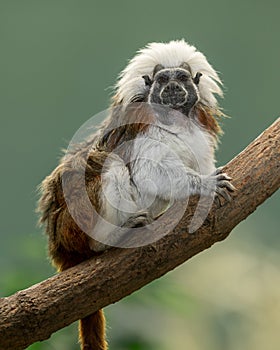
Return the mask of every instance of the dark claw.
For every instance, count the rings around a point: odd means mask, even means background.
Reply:
[[[220,167],[219,167],[216,169],[214,174],[218,175],[223,173],[223,168],[225,167],[222,166]]]
[[[230,178],[226,173],[221,173],[217,175],[216,176],[217,181],[221,181],[225,180],[228,181],[232,180],[231,176]]]

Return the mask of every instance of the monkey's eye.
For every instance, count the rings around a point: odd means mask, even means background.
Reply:
[[[181,82],[185,82],[189,80],[190,77],[188,77],[190,76],[184,73],[180,73],[177,77],[177,79],[181,81]]]
[[[168,83],[169,79],[169,77],[165,75],[161,75],[157,78],[157,82],[160,84],[164,84]]]

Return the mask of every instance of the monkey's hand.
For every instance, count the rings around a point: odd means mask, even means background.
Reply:
[[[226,201],[230,201],[233,199],[232,198],[229,192],[233,192],[235,189],[231,182],[232,178],[229,176],[224,172],[223,171],[223,167],[220,167],[216,169],[214,173],[205,177],[204,178],[202,185],[210,194],[215,196],[215,202],[220,206],[222,205],[221,201],[221,197],[225,199]]]

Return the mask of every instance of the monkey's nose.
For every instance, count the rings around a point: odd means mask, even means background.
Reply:
[[[172,105],[180,105],[184,104],[187,98],[187,92],[181,85],[176,82],[172,81],[170,81],[164,88],[161,92],[160,96],[163,104]]]
[[[180,85],[176,82],[172,82],[172,81],[168,83],[164,90],[165,90],[165,92],[169,93],[176,92],[174,93],[178,92],[182,92],[184,91]]]

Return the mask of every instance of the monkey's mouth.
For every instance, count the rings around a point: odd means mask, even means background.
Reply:
[[[174,108],[178,108],[182,106],[187,102],[187,97],[185,96],[170,95],[166,96],[163,96],[161,99],[162,104]]]

